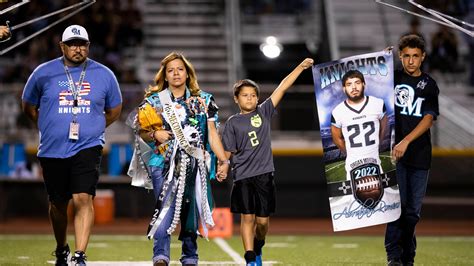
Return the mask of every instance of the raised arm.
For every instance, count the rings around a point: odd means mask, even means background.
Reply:
[[[274,91],[270,97],[274,106],[276,107],[282,98],[285,93],[291,86],[302,72],[304,70],[312,66],[314,62],[314,60],[310,58],[306,58],[287,76],[283,79],[279,85]]]

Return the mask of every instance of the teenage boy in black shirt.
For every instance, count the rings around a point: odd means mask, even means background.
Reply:
[[[425,56],[425,44],[423,39],[416,35],[410,34],[402,37],[399,42],[399,56],[404,69],[395,71],[394,79],[395,91],[395,123],[396,143],[391,154],[397,161],[397,180],[399,185],[402,208],[401,218],[388,224],[386,229],[385,244],[387,255],[388,265],[413,265],[416,251],[416,244],[415,227],[420,218],[422,202],[425,195],[431,161],[431,150],[430,129],[439,114],[438,101],[439,88],[434,80],[420,69]]]

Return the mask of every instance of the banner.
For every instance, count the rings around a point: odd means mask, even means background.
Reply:
[[[390,153],[395,137],[394,129],[393,56],[392,52],[382,51],[342,59],[313,66],[313,73],[316,101],[319,118],[326,178],[328,187],[329,200],[334,231],[341,231],[376,225],[393,221],[400,217],[401,207],[398,186],[396,182],[395,165],[391,158]],[[345,88],[341,82],[346,73],[353,78],[347,79]],[[357,72],[361,76],[362,80],[357,77]]]

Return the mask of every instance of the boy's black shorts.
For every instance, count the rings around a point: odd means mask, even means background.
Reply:
[[[273,172],[272,172],[240,180],[234,182],[231,195],[231,212],[245,214],[254,214],[259,217],[266,217],[275,212],[276,194],[276,188],[274,180]]]
[[[102,146],[99,145],[82,150],[73,156],[68,158],[56,158],[38,157],[42,168],[44,181],[50,202],[65,202],[72,198],[72,194],[85,193],[95,196],[96,188],[98,182],[100,166],[102,155]]]

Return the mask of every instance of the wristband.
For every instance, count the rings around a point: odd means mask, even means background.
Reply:
[[[231,162],[229,161],[231,160],[226,160],[222,161],[219,161],[220,164],[229,164],[229,166]]]

